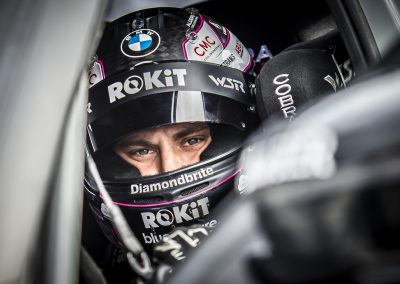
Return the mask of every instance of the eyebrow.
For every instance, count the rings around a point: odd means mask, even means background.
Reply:
[[[116,144],[114,148],[125,148],[131,146],[138,146],[151,148],[157,146],[144,139],[134,137],[132,140],[123,140]],[[196,125],[191,125],[178,132],[173,135],[173,140],[178,140],[186,136],[196,132],[204,130],[209,128],[207,124],[198,124]]]
[[[143,147],[150,148],[154,147],[155,145],[151,143],[146,140],[136,139],[132,140],[124,141],[121,141],[115,145],[115,148],[125,148],[131,146],[139,146]]]
[[[189,126],[186,128],[174,134],[173,137],[174,140],[178,140],[186,136],[195,132],[196,132],[207,129],[209,128],[207,124],[200,124],[196,125],[193,125]]]

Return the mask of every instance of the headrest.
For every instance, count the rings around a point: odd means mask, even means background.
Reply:
[[[297,44],[285,50],[272,58],[264,64],[256,80],[257,96],[256,95],[258,111],[262,120],[263,120],[273,115],[292,120],[298,114],[298,109],[302,104],[312,101],[316,98],[333,93],[339,88],[343,86],[344,79],[340,69],[332,55],[329,38],[323,37],[309,42]]]

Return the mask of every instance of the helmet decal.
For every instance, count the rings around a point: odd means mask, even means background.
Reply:
[[[183,55],[186,60],[192,60],[209,62],[213,63],[238,69],[246,72],[252,65],[252,58],[248,52],[245,53],[242,43],[227,29],[221,25],[207,18],[205,19],[200,15],[200,22],[196,29],[188,29],[186,32],[186,37],[182,43]]]
[[[118,202],[113,202],[114,204],[125,207],[134,207],[138,208],[153,207],[159,207],[167,205],[175,204],[181,202],[192,199],[193,198],[204,195],[206,193],[214,189],[216,189],[227,182],[235,178],[236,176],[240,171],[241,170],[236,170],[236,171],[218,183],[210,187],[179,199],[176,199],[172,201],[167,201],[155,204],[133,204]]]
[[[146,229],[157,228],[161,226],[165,226],[178,225],[186,221],[193,221],[191,220],[202,218],[210,214],[209,207],[209,198],[204,196],[203,198],[195,200],[173,207],[169,210],[170,209],[162,209],[156,212],[149,211],[145,211],[141,212],[143,224]]]
[[[104,67],[102,61],[97,59],[93,64],[91,68],[90,69],[88,76],[89,83],[89,87],[91,87],[93,86],[105,78]]]
[[[224,27],[218,23],[215,22],[208,18],[207,19],[210,24],[211,24],[210,26],[214,31],[218,37],[224,48],[227,46],[230,40],[230,32]]]
[[[165,190],[176,187],[179,185],[183,185],[192,183],[198,180],[202,180],[208,176],[213,174],[213,167],[208,167],[206,168],[202,168],[199,170],[192,173],[183,173],[177,177],[173,177],[166,181],[160,181],[147,184],[135,183],[131,184],[131,189],[130,193],[133,195],[150,192],[160,191]]]
[[[133,32],[129,34],[125,37],[121,43],[121,51],[125,56],[135,58],[144,57],[152,53],[157,50],[161,42],[159,34],[155,31],[150,29],[141,29]]]

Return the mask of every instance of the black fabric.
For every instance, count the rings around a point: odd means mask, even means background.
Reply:
[[[107,284],[107,282],[101,270],[83,246],[81,246],[80,263],[80,276],[79,283],[82,284]]]
[[[285,118],[292,119],[297,115],[298,109],[301,105],[317,97],[332,93],[341,85],[341,77],[329,52],[319,49],[290,49],[275,56],[264,65],[256,80],[257,92],[256,98],[258,111],[261,119],[263,120],[273,115]]]
[[[212,158],[216,157],[233,149],[241,147],[243,142],[249,133],[249,131],[241,131],[231,126],[215,124],[209,123],[210,130],[212,141],[205,151],[201,155],[200,159],[203,161]]]
[[[139,171],[120,157],[113,151],[112,147],[108,147],[105,151],[100,151],[94,156],[96,164],[99,165],[98,169],[101,177],[104,179],[125,179],[139,177],[140,175]]]
[[[81,246],[79,284],[101,284],[105,283],[110,284],[131,283],[130,281],[136,277],[135,274],[129,265],[126,258],[126,254],[124,250],[112,244],[106,237],[99,226],[93,213],[89,207],[88,196],[87,194],[84,195],[83,210],[82,241]]]
[[[333,31],[323,35],[311,40],[303,42],[300,42],[289,47],[284,50],[285,51],[298,49],[317,49],[321,50],[326,51],[337,46],[340,41],[339,36],[339,34],[337,30],[333,30]]]

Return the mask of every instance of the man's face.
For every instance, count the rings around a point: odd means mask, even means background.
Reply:
[[[207,124],[202,122],[197,123],[183,123],[165,126],[134,132],[121,139],[116,145],[114,149],[117,154],[128,163],[137,168],[142,176],[155,175],[176,170],[196,163],[200,161],[200,156],[212,141],[209,128]]]

